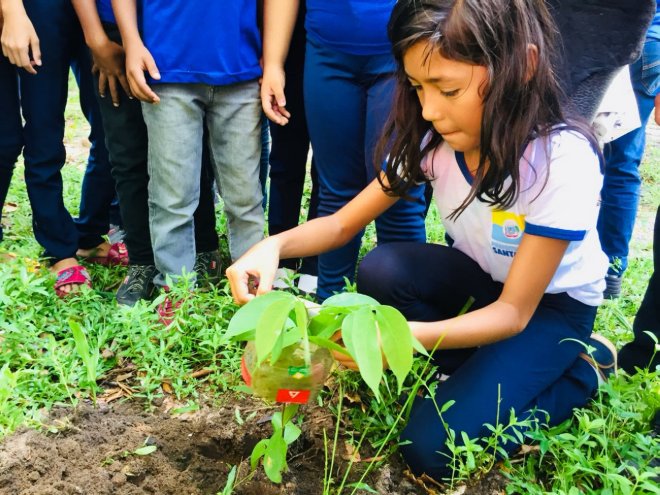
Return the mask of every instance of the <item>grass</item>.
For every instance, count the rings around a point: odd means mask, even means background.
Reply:
[[[34,239],[22,167],[19,163],[10,191],[4,219],[6,236],[0,251],[14,258],[0,267],[0,438],[22,425],[44,426],[44,411],[56,406],[74,407],[79,401],[107,396],[119,370],[129,376],[124,393],[152,400],[169,392],[182,401],[199,401],[202,394],[221,402],[226,391],[240,388],[240,347],[223,339],[224,331],[236,308],[225,284],[187,299],[176,322],[166,330],[158,323],[154,309],[159,300],[129,308],[118,307],[112,298],[124,272],[121,268],[91,267],[95,287],[68,304],[58,300],[52,289],[53,278],[39,262],[40,248]],[[623,375],[609,382],[591,406],[578,411],[573,419],[550,430],[532,428],[537,447],[499,465],[509,479],[508,493],[556,494],[599,493],[659,493],[652,477],[660,472],[648,463],[660,455],[659,443],[650,435],[649,420],[660,404],[657,372],[646,372],[630,377]],[[632,339],[632,322],[652,269],[650,231],[660,195],[660,151],[655,147],[643,162],[644,187],[639,219],[621,299],[604,303],[598,314],[596,329],[620,345]],[[384,400],[379,403],[359,385],[355,374],[343,373],[337,376],[343,390],[341,403],[336,390],[325,395],[326,404],[340,416],[348,433],[339,439],[336,432],[328,432],[328,450],[335,451],[338,442],[367,443],[389,455],[396,450],[397,419],[401,412],[392,378],[383,386]],[[85,145],[86,124],[79,113],[75,85],[72,85],[66,139],[69,157],[63,170],[65,205],[76,215],[87,149]],[[466,448],[457,449],[455,480],[460,482],[478,477],[497,460],[483,442],[467,439]],[[434,207],[427,218],[429,241],[442,243],[444,235]],[[362,255],[374,246],[375,234],[372,226],[367,229]],[[341,482],[343,474],[328,472],[327,493],[334,493],[332,478]],[[510,430],[494,428],[494,439],[513,434]],[[225,222],[219,213],[219,230]],[[416,363],[421,374],[423,363]],[[521,422],[511,418],[512,426]]]

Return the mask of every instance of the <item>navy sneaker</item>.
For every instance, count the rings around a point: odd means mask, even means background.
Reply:
[[[621,292],[622,280],[622,276],[607,274],[605,278],[606,283],[606,287],[604,291],[603,295],[605,299],[615,299],[620,297]]]
[[[152,298],[155,291],[155,287],[153,283],[153,279],[157,273],[157,268],[153,265],[129,265],[127,275],[118,289],[116,295],[116,299],[119,304],[129,306],[133,306],[141,299],[148,300]]]
[[[598,382],[599,386],[606,381],[611,374],[616,372],[617,368],[617,353],[616,349],[612,343],[600,334],[592,333],[587,343],[588,347],[587,351],[580,354],[579,356],[588,362],[597,374]]]

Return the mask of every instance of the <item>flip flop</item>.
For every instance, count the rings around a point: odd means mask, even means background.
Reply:
[[[88,256],[82,256],[79,258],[89,263],[99,264],[105,266],[116,265],[127,266],[129,263],[129,258],[126,245],[122,242],[118,242],[111,245],[109,250],[106,256],[94,256],[98,252],[98,248],[92,251],[92,254]]]
[[[55,291],[58,297],[63,298],[74,293],[75,292],[66,292],[59,289],[66,285],[73,285],[86,286],[90,288],[92,287],[90,275],[84,267],[80,265],[76,265],[71,267],[65,268],[57,272],[56,279],[54,286]]]

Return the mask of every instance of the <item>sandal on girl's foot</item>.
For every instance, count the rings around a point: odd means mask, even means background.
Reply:
[[[85,256],[79,256],[79,258],[87,262],[106,266],[115,265],[127,266],[129,262],[129,258],[126,245],[122,242],[117,242],[109,246],[109,250],[105,256],[99,256],[97,255],[100,249],[99,247],[92,249],[89,255]]]
[[[78,265],[65,268],[57,272],[54,287],[56,293],[58,297],[63,298],[78,291],[63,291],[61,288],[68,285],[92,287],[90,276],[85,267]]]

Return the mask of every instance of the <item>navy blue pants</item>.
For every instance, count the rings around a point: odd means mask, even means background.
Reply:
[[[18,84],[18,76],[16,67],[12,65],[6,57],[0,56],[0,176],[0,213],[6,198],[15,164],[22,150],[23,144],[21,130],[22,125],[20,111]],[[0,242],[3,236],[2,224],[0,218]]]
[[[78,248],[89,249],[101,243],[109,225],[109,211],[115,191],[104,141],[99,110],[94,97],[90,57],[76,16],[69,0],[31,0],[25,2],[25,7],[39,37],[43,63],[34,76],[20,71],[21,104],[25,125],[22,131],[24,150],[26,186],[33,213],[33,227],[36,239],[45,249],[44,255],[55,262],[65,258],[74,257]],[[79,219],[75,222],[64,206],[61,171],[66,157],[63,142],[65,124],[64,113],[67,99],[69,71],[70,65],[80,75],[80,105],[92,128],[90,138],[92,145],[82,188]],[[11,131],[13,136],[21,136],[21,130],[19,126]]]
[[[275,235],[298,225],[305,181],[307,160],[310,149],[310,139],[305,114],[305,105],[303,95],[303,72],[305,52],[304,2],[302,2],[285,65],[286,79],[285,95],[291,118],[286,126],[271,125],[270,180],[268,223],[269,235]],[[292,259],[282,260],[279,266],[299,271],[304,274],[317,275],[317,256],[305,258],[301,261]],[[318,182],[314,160],[312,160],[311,173],[312,186],[307,221],[316,218],[318,205]]]
[[[447,447],[447,433],[443,421],[456,433],[460,444],[460,431],[466,432],[471,439],[489,435],[485,424],[494,425],[498,416],[498,394],[500,399],[499,417],[506,422],[513,407],[519,419],[527,418],[534,407],[548,412],[550,425],[555,425],[570,417],[573,408],[584,406],[597,388],[597,376],[589,364],[578,356],[585,348],[569,338],[585,342],[591,334],[597,308],[583,304],[565,294],[545,294],[526,329],[512,338],[478,348],[441,351],[436,352],[434,359],[442,371],[451,376],[436,388],[435,400],[439,407],[452,399],[456,402],[440,418],[432,399],[418,398],[414,404],[409,421],[402,434],[401,440],[411,442],[400,447],[404,458],[416,474],[425,473],[440,480],[451,475],[449,451]],[[502,284],[495,282],[470,258],[456,249],[435,244],[393,243],[378,247],[364,258],[358,270],[358,290],[400,310],[411,321],[436,321],[456,316],[471,295],[475,300],[472,310],[486,306],[496,300],[502,290]],[[505,448],[512,449],[517,446],[508,443]]]
[[[395,66],[391,55],[362,56],[343,53],[321,45],[308,38],[304,71],[304,95],[307,120],[319,182],[319,197],[318,216],[326,216],[334,213],[356,196],[375,176],[374,149],[391,108],[394,83],[393,73]],[[423,185],[411,192],[412,201],[399,201],[375,221],[379,244],[396,241],[425,242]],[[317,296],[322,300],[344,288],[344,276],[353,281],[362,235],[361,233],[343,247],[319,256],[319,275]]]

